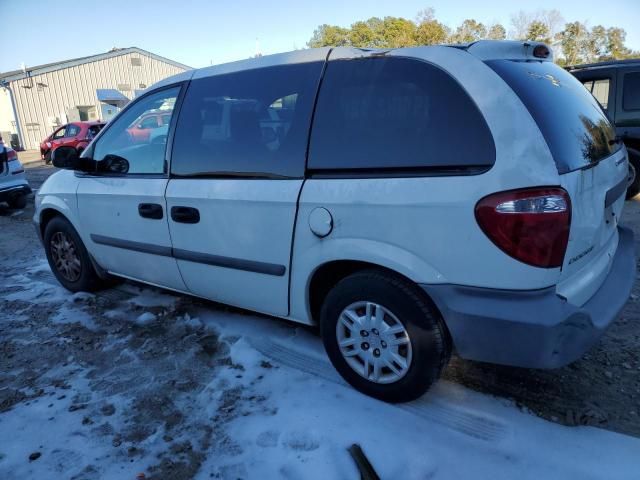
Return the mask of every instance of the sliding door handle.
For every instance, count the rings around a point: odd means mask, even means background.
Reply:
[[[155,219],[163,219],[163,209],[160,204],[148,203],[142,203],[138,205],[138,211],[140,216],[144,218]]]
[[[178,223],[194,224],[199,223],[200,219],[199,211],[195,208],[183,206],[175,206],[171,208],[171,216],[172,220]]]

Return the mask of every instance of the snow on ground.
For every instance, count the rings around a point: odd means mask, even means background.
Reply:
[[[409,404],[390,405],[364,396],[347,386],[329,364],[319,339],[306,328],[128,284],[97,295],[70,295],[36,269],[10,278],[13,287],[0,294],[0,363],[0,479],[134,479],[140,471],[148,478],[177,479],[272,479],[356,479],[360,476],[346,449],[353,443],[359,443],[382,479],[468,478],[479,479],[634,479],[640,470],[640,439],[589,427],[562,427],[528,414],[506,400],[476,393],[453,383],[441,382],[423,398]]]

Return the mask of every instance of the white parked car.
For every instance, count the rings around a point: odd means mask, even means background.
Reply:
[[[19,209],[25,208],[27,201],[27,196],[31,193],[31,189],[25,175],[24,169],[18,158],[15,150],[5,145],[0,136],[0,202],[6,202],[10,208]]]
[[[55,150],[53,164],[66,169],[50,177],[38,192],[35,218],[51,267],[60,282],[71,291],[96,289],[112,274],[319,327],[328,354],[341,376],[361,391],[386,401],[406,401],[421,395],[439,376],[454,348],[462,358],[526,367],[555,368],[577,359],[596,341],[624,306],[636,275],[632,233],[619,225],[627,179],[627,154],[595,100],[572,75],[552,63],[548,47],[537,43],[480,41],[469,45],[421,47],[382,51],[342,48],[297,51],[185,72],[156,84],[113,119],[78,159],[74,149]],[[141,141],[127,134],[127,126],[155,108],[172,111],[166,142]]]

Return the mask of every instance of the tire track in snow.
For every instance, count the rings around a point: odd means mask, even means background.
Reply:
[[[392,405],[392,407],[401,409],[421,418],[438,424],[462,434],[481,440],[489,442],[499,441],[506,437],[509,427],[504,423],[491,417],[462,408],[450,405],[441,400],[431,398],[427,396],[409,403]],[[351,388],[337,373],[330,363],[297,351],[266,338],[250,338],[248,340],[251,346],[270,359],[280,364],[346,387]]]

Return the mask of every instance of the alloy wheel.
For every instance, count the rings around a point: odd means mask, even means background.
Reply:
[[[50,241],[50,250],[52,259],[57,270],[67,281],[76,282],[80,277],[82,269],[81,261],[75,244],[67,233],[59,231],[53,234]]]

